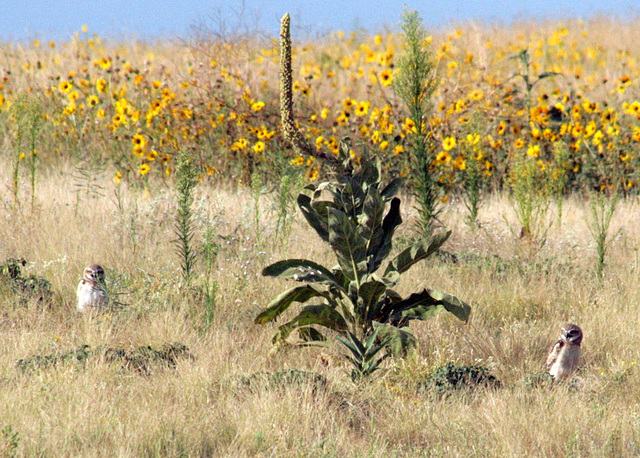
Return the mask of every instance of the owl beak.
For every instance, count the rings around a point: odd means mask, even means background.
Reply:
[[[577,335],[572,335],[566,334],[565,336],[567,341],[572,342],[576,341],[578,337]]]

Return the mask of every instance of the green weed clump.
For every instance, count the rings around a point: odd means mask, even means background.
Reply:
[[[13,123],[12,148],[14,157],[12,179],[12,191],[15,205],[20,206],[19,191],[20,166],[23,161],[26,161],[30,176],[31,198],[31,204],[32,212],[35,207],[36,189],[36,174],[38,158],[38,148],[39,137],[44,125],[44,113],[42,105],[37,98],[24,95],[20,95],[10,107],[10,112]]]
[[[486,367],[475,365],[468,366],[464,365],[456,365],[452,363],[447,363],[431,373],[424,385],[426,389],[430,390],[439,395],[449,394],[455,391],[464,389],[473,390],[479,387],[496,388],[501,387],[501,382],[494,376],[489,371]]]
[[[602,278],[605,266],[605,257],[607,252],[610,247],[612,240],[611,234],[609,232],[612,219],[616,211],[619,200],[618,194],[616,193],[609,197],[600,193],[590,199],[590,214],[587,223],[591,236],[595,243],[597,256],[596,271],[598,278]]]
[[[264,372],[259,372],[246,376],[242,376],[234,378],[234,383],[237,389],[250,391],[265,390],[281,390],[293,386],[302,386],[300,387],[310,386],[314,391],[326,388],[328,385],[328,380],[320,374],[312,372],[295,369],[286,369],[272,373]]]
[[[79,363],[83,368],[89,359],[102,359],[108,362],[121,362],[121,369],[134,371],[146,375],[150,374],[152,368],[162,367],[175,368],[178,360],[182,358],[192,359],[193,357],[185,345],[178,343],[165,343],[160,350],[149,346],[142,346],[133,350],[126,350],[119,348],[111,348],[97,347],[93,349],[88,345],[84,344],[79,346],[75,349],[67,352],[60,352],[44,355],[36,355],[16,361],[16,367],[21,373],[30,374],[37,371],[50,369],[70,362]]]
[[[532,258],[539,253],[546,241],[548,232],[550,228],[550,223],[547,218],[550,204],[551,188],[547,171],[539,165],[534,156],[528,152],[523,152],[513,157],[510,175],[512,204],[519,228],[511,226],[512,233],[517,236],[520,250],[525,257]]]
[[[193,245],[194,229],[194,216],[192,212],[192,207],[194,200],[194,190],[198,183],[197,174],[191,153],[185,149],[180,155],[176,171],[177,177],[176,185],[177,189],[177,211],[175,221],[175,234],[177,238],[174,242],[176,246],[176,251],[180,259],[183,278],[186,284],[190,284],[196,260],[196,251]]]
[[[21,297],[21,300],[34,299],[40,302],[52,300],[53,292],[51,284],[47,279],[36,275],[31,275],[25,278],[22,274],[22,269],[26,264],[26,260],[22,259],[10,258],[0,265],[0,281],[9,285],[11,289]]]
[[[3,456],[11,458],[15,456],[18,456],[17,451],[21,439],[19,432],[15,430],[12,425],[8,424],[8,425],[2,427],[0,431],[0,436],[2,439],[3,445],[2,443],[0,447],[0,451]]]

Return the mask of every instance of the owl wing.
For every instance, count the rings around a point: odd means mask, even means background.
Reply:
[[[545,367],[547,371],[548,371],[557,359],[561,350],[562,349],[564,345],[564,341],[562,340],[557,341],[550,350],[546,362]]]

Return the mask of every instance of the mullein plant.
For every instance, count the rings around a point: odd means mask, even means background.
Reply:
[[[291,280],[302,284],[286,290],[271,301],[255,320],[258,325],[275,321],[295,303],[304,304],[295,317],[280,325],[272,341],[277,346],[282,345],[295,332],[301,345],[326,345],[328,336],[336,336],[351,353],[350,360],[354,365],[353,378],[358,380],[369,375],[377,369],[382,358],[380,351],[384,348],[401,355],[416,342],[408,323],[415,319],[424,320],[445,309],[463,321],[469,319],[470,307],[455,297],[436,290],[426,289],[404,298],[393,289],[398,283],[401,275],[418,262],[434,254],[450,235],[450,231],[433,235],[407,248],[389,261],[395,229],[402,223],[399,198],[395,196],[402,184],[398,177],[383,185],[381,160],[364,150],[359,158],[355,159],[348,139],[341,141],[338,155],[323,153],[307,142],[295,125],[291,90],[291,45],[289,35],[289,16],[285,15],[282,21],[281,38],[281,114],[285,138],[299,153],[323,160],[332,167],[333,175],[328,182],[307,185],[297,198],[298,207],[308,223],[320,238],[330,246],[338,264],[331,269],[307,259],[290,259],[277,262],[263,269],[262,275]]]
[[[409,189],[415,200],[418,214],[418,229],[420,234],[426,237],[433,233],[437,226],[439,213],[441,213],[440,198],[437,179],[431,169],[435,159],[438,145],[428,125],[427,118],[431,111],[431,99],[437,86],[436,71],[436,61],[426,45],[427,33],[417,12],[406,10],[403,15],[402,29],[404,33],[403,53],[399,59],[397,76],[394,82],[395,91],[404,102],[415,125],[415,129],[409,137],[411,144],[409,151],[411,173],[409,181]]]

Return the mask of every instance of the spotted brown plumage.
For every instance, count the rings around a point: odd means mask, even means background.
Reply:
[[[109,303],[109,297],[105,287],[105,271],[100,265],[92,264],[84,269],[83,277],[78,286],[77,291],[77,308],[79,312],[96,311],[101,310],[107,307]]]
[[[561,381],[567,379],[576,371],[581,353],[581,344],[583,337],[583,333],[580,327],[574,324],[567,324],[563,326],[561,335],[559,339],[551,349],[547,358],[546,365],[546,369],[553,377],[557,381]]]

